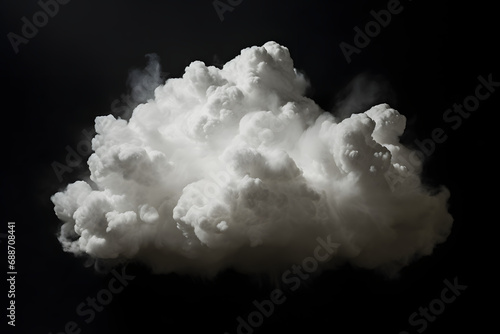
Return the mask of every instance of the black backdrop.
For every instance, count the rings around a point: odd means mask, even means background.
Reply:
[[[346,267],[310,279],[253,332],[258,333],[306,332],[359,333],[372,331],[386,333],[415,332],[420,326],[410,326],[408,316],[441,295],[445,279],[467,285],[467,289],[425,329],[425,333],[448,333],[470,326],[480,333],[490,324],[496,311],[487,301],[495,302],[495,219],[492,201],[495,197],[496,151],[492,144],[500,92],[493,93],[454,131],[442,119],[444,111],[473,93],[480,75],[500,81],[496,50],[498,29],[492,6],[454,2],[402,1],[403,9],[348,64],[338,44],[345,41],[353,46],[356,26],[362,28],[373,19],[369,11],[387,8],[388,1],[267,1],[261,0],[221,1],[234,4],[233,10],[225,12],[221,21],[211,1],[72,1],[59,5],[59,11],[15,52],[8,33],[22,34],[23,17],[32,18],[42,7],[35,1],[4,0],[1,4],[1,24],[2,132],[1,202],[3,207],[0,233],[7,233],[7,221],[16,221],[17,276],[16,287],[16,328],[4,327],[15,333],[60,333],[69,321],[75,321],[82,333],[136,333],[143,332],[176,333],[181,332],[236,333],[238,315],[244,318],[255,309],[251,301],[268,298],[272,286],[267,282],[230,271],[223,273],[213,281],[175,275],[152,275],[146,268],[132,264],[125,271],[136,278],[87,324],[75,311],[78,305],[107,286],[113,274],[98,274],[83,265],[85,261],[63,252],[55,236],[59,225],[49,198],[54,193],[80,177],[83,169],[65,173],[61,182],[50,165],[55,161],[64,162],[67,145],[74,148],[83,138],[82,129],[91,129],[96,116],[111,113],[111,103],[127,92],[126,82],[129,69],[145,67],[145,55],[153,52],[159,55],[163,70],[170,77],[179,77],[190,61],[201,60],[208,64],[220,64],[236,56],[242,48],[273,40],[289,48],[296,67],[307,75],[312,86],[308,94],[328,112],[334,108],[337,94],[358,74],[363,73],[389,84],[391,93],[383,94],[372,102],[387,101],[408,118],[408,130],[403,139],[410,144],[416,139],[428,138],[436,126],[445,129],[449,139],[437,146],[425,164],[424,179],[429,183],[446,185],[451,191],[450,210],[455,219],[453,230],[446,243],[438,246],[432,256],[423,258],[403,270],[399,279],[389,280],[372,272]],[[2,239],[2,250],[6,255],[6,239]],[[2,309],[7,308],[7,298],[2,298]],[[8,321],[2,314],[2,327]]]

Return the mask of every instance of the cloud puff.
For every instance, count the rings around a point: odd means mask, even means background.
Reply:
[[[377,105],[363,113],[354,114],[341,120],[326,112],[304,95],[308,82],[294,68],[288,49],[272,41],[260,47],[247,48],[220,69],[196,60],[187,67],[182,78],[170,79],[155,89],[154,98],[136,107],[128,121],[110,115],[95,118],[96,135],[92,142],[93,153],[88,161],[92,182],[77,181],[51,197],[58,218],[63,221],[59,237],[64,250],[78,255],[85,254],[98,259],[134,259],[149,265],[156,272],[177,272],[211,276],[228,267],[244,272],[266,272],[283,269],[311,254],[318,236],[330,239],[341,245],[332,264],[347,261],[357,266],[395,272],[416,257],[431,254],[435,245],[445,240],[451,229],[452,218],[447,211],[448,191],[444,188],[430,191],[421,185],[419,165],[408,166],[410,150],[398,142],[405,128],[406,118],[386,104]]]

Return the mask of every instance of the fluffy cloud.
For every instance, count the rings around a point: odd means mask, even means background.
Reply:
[[[347,261],[357,266],[395,272],[416,257],[431,254],[435,245],[445,240],[451,228],[452,218],[447,211],[448,191],[444,188],[430,191],[421,185],[419,164],[408,164],[411,151],[398,142],[405,128],[405,117],[384,103],[363,112],[339,120],[303,95],[308,82],[295,70],[288,49],[271,41],[260,47],[247,48],[220,69],[197,61],[187,67],[182,78],[170,79],[155,89],[154,98],[136,107],[128,121],[110,115],[96,118],[95,127],[97,134],[92,142],[93,153],[88,161],[92,182],[77,181],[52,197],[56,214],[63,221],[59,239],[65,251],[101,259],[132,259],[142,261],[158,272],[178,272],[211,276],[229,266],[243,272],[268,272],[283,269],[311,254],[318,236],[327,237],[341,245],[331,265]]]

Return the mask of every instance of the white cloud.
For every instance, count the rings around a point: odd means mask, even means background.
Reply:
[[[405,165],[411,151],[400,144],[399,139],[405,128],[405,117],[385,104],[375,106],[366,112],[352,115],[340,121],[304,96],[307,82],[294,68],[288,49],[270,41],[263,46],[247,48],[220,69],[197,61],[188,66],[182,78],[170,79],[155,89],[155,98],[135,108],[129,121],[117,119],[110,115],[96,118],[96,136],[91,143],[94,152],[88,161],[94,188],[82,181],[74,183],[52,197],[57,216],[64,222],[59,239],[66,251],[104,259],[119,258],[140,260],[159,272],[184,272],[210,276],[225,268],[232,267],[244,272],[267,272],[286,268],[292,263],[298,263],[314,249],[317,237],[331,235],[332,241],[342,245],[333,263],[348,261],[363,268],[375,268],[394,272],[416,257],[430,254],[436,244],[445,240],[451,228],[452,220],[446,205],[449,194],[446,189],[431,193],[421,185],[418,170]]]

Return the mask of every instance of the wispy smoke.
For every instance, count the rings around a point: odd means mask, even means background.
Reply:
[[[82,181],[74,183],[52,197],[56,214],[63,222],[59,239],[65,251],[101,259],[132,259],[144,262],[158,272],[177,272],[211,276],[229,266],[243,272],[277,272],[299,262],[316,247],[318,237],[341,245],[330,265],[347,261],[358,267],[380,269],[393,274],[416,257],[431,254],[435,244],[445,241],[452,225],[452,218],[447,211],[448,192],[445,188],[429,190],[421,185],[419,168],[404,166],[411,151],[400,144],[399,139],[405,128],[405,117],[385,104],[376,105],[367,111],[342,119],[325,112],[304,94],[307,84],[305,79],[295,70],[288,49],[270,41],[263,46],[247,48],[220,69],[197,61],[188,66],[182,78],[168,80],[154,90],[154,98],[136,107],[128,122],[110,115],[96,118],[95,127],[97,134],[92,142],[93,153],[88,161],[92,184]]]
[[[145,68],[141,70],[137,69],[132,70],[129,74],[128,80],[128,84],[131,88],[131,93],[133,100],[138,101],[144,102],[154,97],[153,93],[155,88],[162,84],[161,72],[161,68],[158,55],[153,54],[146,55],[148,62]]]
[[[115,99],[111,104],[111,110],[113,115],[125,119],[130,118],[134,108],[138,105],[154,98],[154,90],[163,83],[165,78],[169,74],[161,72],[161,67],[158,55],[154,54],[147,54],[146,57],[148,62],[144,69],[134,69],[129,72],[127,83],[128,87],[130,87],[130,94],[122,94],[120,99]]]
[[[383,102],[387,102],[395,99],[395,94],[388,80],[379,75],[375,75],[368,73],[361,73],[356,76],[337,94],[336,103],[334,109],[335,115],[342,120],[347,117],[355,113],[364,112],[372,106]]]

